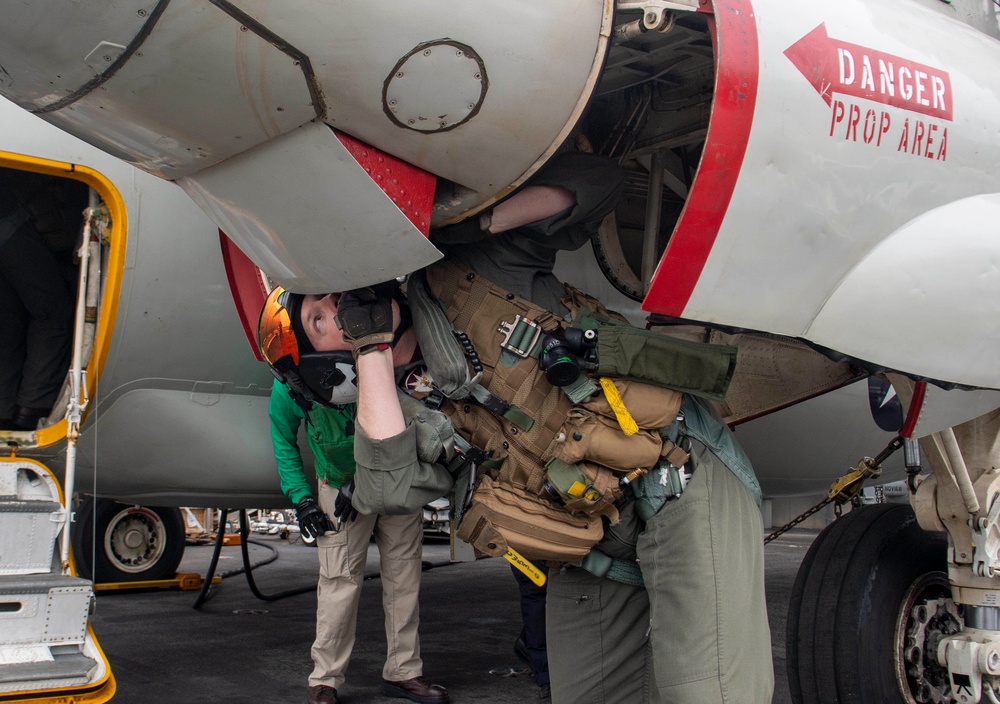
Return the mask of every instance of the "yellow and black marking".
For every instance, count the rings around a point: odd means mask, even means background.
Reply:
[[[542,572],[532,563],[512,548],[508,546],[506,551],[503,556],[507,560],[530,579],[536,586],[543,586],[546,581],[546,575]]]

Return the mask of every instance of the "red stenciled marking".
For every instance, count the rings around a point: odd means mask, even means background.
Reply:
[[[436,176],[413,165],[356,139],[342,132],[334,130],[335,134],[359,164],[422,234],[428,236],[436,184]]]
[[[949,72],[871,48],[828,37],[826,26],[822,23],[783,52],[830,106],[833,92],[865,99],[951,121],[953,117],[953,100]]]

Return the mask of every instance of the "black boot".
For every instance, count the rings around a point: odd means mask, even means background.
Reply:
[[[18,407],[12,420],[14,428],[20,430],[33,431],[37,428],[39,420],[49,415],[49,409],[41,409]]]

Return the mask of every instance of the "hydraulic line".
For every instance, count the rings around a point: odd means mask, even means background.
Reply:
[[[198,609],[205,601],[209,592],[215,573],[223,544],[225,531],[225,517],[228,515],[229,509],[218,509],[220,512],[220,521],[212,557],[199,594],[193,606],[194,609]]]
[[[315,590],[315,584],[284,591],[271,595],[264,594],[258,588],[252,575],[253,569],[274,562],[278,556],[277,552],[269,545],[248,539],[249,529],[246,510],[240,508],[240,521],[241,551],[243,568],[222,574],[223,578],[236,575],[241,572],[245,574],[250,589],[254,596],[263,601],[273,601]],[[220,523],[210,564],[205,576],[200,593],[192,608],[198,609],[205,601],[209,592],[216,571],[225,533],[225,518],[230,510],[224,509],[220,516]],[[272,554],[267,560],[254,564],[250,563],[248,547],[249,542],[271,550]]]
[[[271,595],[264,594],[258,588],[252,575],[252,568],[250,564],[247,544],[248,540],[249,528],[246,510],[241,508],[240,515],[241,549],[247,583],[252,593],[259,599],[265,601],[275,601],[283,598],[300,594],[315,590],[318,585],[314,584],[284,591]]]

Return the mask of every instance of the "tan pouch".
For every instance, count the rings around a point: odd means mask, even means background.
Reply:
[[[509,546],[528,559],[563,562],[575,562],[583,558],[604,535],[600,516],[574,516],[561,507],[539,497],[530,495],[516,488],[498,484],[484,474],[478,481],[469,505],[463,516],[456,535],[483,553],[494,556],[502,556]]]
[[[681,392],[644,383],[617,378],[612,379],[625,407],[640,428],[657,430],[671,425],[675,420],[680,408],[683,397]],[[579,405],[605,417],[616,418],[603,390]]]
[[[655,430],[640,430],[632,436],[626,436],[615,419],[595,414],[585,409],[577,407],[571,410],[557,438],[562,441],[552,442],[552,455],[571,465],[586,460],[624,473],[640,467],[646,468],[655,466],[659,460],[663,440]]]

